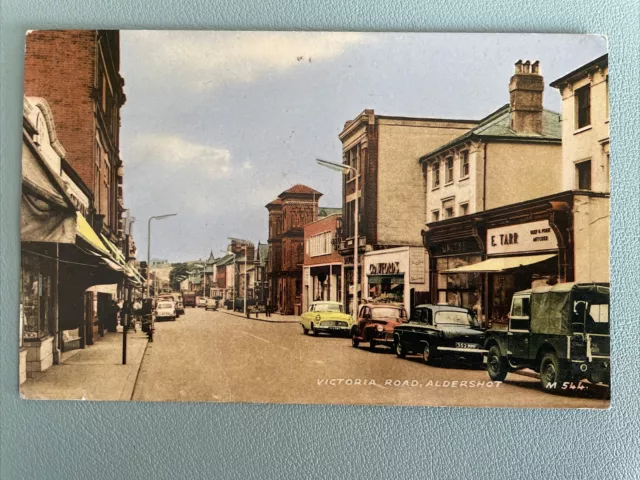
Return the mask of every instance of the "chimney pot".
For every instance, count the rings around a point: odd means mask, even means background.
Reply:
[[[518,60],[515,64],[515,74],[522,73],[522,60]]]
[[[539,61],[535,61],[532,65],[532,73],[537,74],[539,74]]]

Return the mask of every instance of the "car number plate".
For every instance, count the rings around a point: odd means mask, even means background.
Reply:
[[[478,347],[478,345],[477,344],[473,344],[467,343],[457,342],[456,345],[457,348],[473,349],[477,349]]]

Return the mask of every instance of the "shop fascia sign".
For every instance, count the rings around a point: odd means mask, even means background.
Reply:
[[[487,230],[487,254],[491,255],[495,254],[516,253],[552,250],[558,248],[558,244],[557,239],[547,220],[533,222],[490,229]]]
[[[400,268],[400,262],[383,262],[385,263],[369,264],[369,275],[390,275],[401,274],[403,273]]]

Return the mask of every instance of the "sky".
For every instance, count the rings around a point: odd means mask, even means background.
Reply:
[[[268,213],[264,206],[293,184],[303,183],[323,193],[320,206],[341,207],[341,174],[317,165],[315,158],[341,162],[341,145],[338,136],[346,122],[368,108],[382,115],[463,119],[480,119],[509,102],[508,84],[517,60],[539,60],[545,82],[544,107],[561,112],[560,94],[549,83],[606,52],[606,40],[598,35],[504,34],[307,32],[121,31],[121,36],[121,69],[127,101],[123,107],[120,145],[124,168],[124,201],[136,221],[133,232],[140,260],[146,258],[148,217],[177,212],[177,216],[152,222],[151,256],[175,262],[207,258],[210,252],[219,257],[232,236],[266,244],[268,232]]]

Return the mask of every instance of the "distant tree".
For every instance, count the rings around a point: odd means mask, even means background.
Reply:
[[[172,288],[176,291],[180,289],[180,283],[188,277],[188,273],[189,267],[187,263],[177,263],[173,264],[169,274],[169,281]]]

